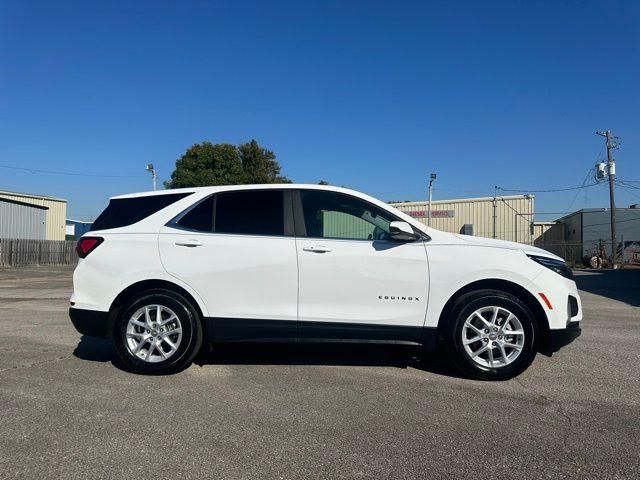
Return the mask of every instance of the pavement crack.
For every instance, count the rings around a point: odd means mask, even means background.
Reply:
[[[567,414],[559,401],[555,401],[543,394],[526,385],[520,378],[514,378],[515,382],[528,392],[534,395],[543,401],[547,405],[549,406],[551,411],[559,417],[563,418],[567,423],[567,428],[563,430],[562,439],[564,450],[569,453],[570,447],[569,443],[570,437],[573,431],[573,421],[570,415]]]

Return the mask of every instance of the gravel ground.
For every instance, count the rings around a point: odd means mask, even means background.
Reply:
[[[493,384],[460,378],[441,357],[423,359],[411,348],[361,346],[240,346],[220,348],[201,364],[173,376],[147,377],[127,373],[114,364],[109,342],[80,337],[69,322],[67,312],[71,283],[71,269],[42,267],[0,271],[0,478],[195,478],[373,478],[377,479],[424,478],[640,478],[640,270],[577,273],[585,311],[582,337],[552,357],[538,356],[531,368],[517,379]]]

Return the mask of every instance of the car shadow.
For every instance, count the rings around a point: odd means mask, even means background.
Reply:
[[[90,336],[82,335],[79,342],[73,352],[74,356],[80,359],[97,362],[105,362],[112,361],[115,356],[110,340]]]
[[[263,343],[253,344],[226,344],[216,345],[211,353],[198,360],[197,364],[248,365],[287,365],[384,367],[405,369],[410,368],[448,377],[463,378],[462,374],[451,365],[445,354],[438,352],[425,352],[420,346],[395,345],[389,344],[349,343],[320,343],[276,344]]]
[[[425,353],[419,346],[377,344],[327,343],[280,344],[276,343],[234,343],[232,344],[216,344],[209,353],[205,348],[196,358],[195,363],[201,366],[212,365],[283,365],[384,367],[405,369],[412,368],[439,375],[457,378],[464,378],[448,361],[445,355],[440,353]],[[82,336],[73,353],[74,356],[82,360],[97,362],[110,362],[117,368],[124,371],[130,371],[118,358],[109,340],[86,336]]]
[[[575,271],[574,279],[579,290],[591,293],[626,303],[632,306],[640,306],[640,269],[631,269],[611,270],[599,270]]]

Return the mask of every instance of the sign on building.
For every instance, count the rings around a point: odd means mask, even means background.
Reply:
[[[455,218],[455,210],[431,210],[431,218]],[[405,211],[405,213],[412,217],[417,218],[427,218],[427,211]]]

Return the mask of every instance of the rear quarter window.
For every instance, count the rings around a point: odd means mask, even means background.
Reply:
[[[99,215],[92,225],[91,230],[102,230],[122,227],[134,224],[191,194],[191,192],[185,193],[168,194],[118,199],[112,199],[105,210]]]

